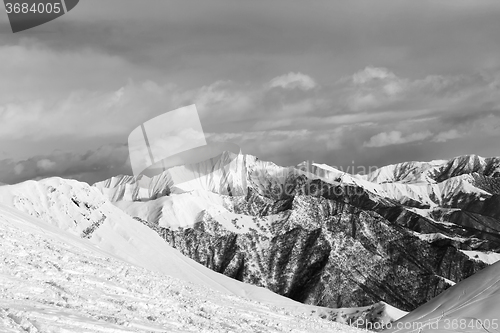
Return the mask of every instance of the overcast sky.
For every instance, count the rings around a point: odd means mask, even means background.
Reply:
[[[122,173],[131,174],[128,158],[127,137],[131,131],[146,120],[181,106],[196,103],[208,141],[229,141],[238,144],[244,152],[284,165],[294,165],[304,160],[312,160],[352,171],[403,161],[445,159],[464,154],[500,156],[500,1],[423,1],[322,1],[258,0],[246,1],[84,0],[67,15],[37,28],[14,34],[10,30],[5,12],[0,12],[0,182],[11,183],[55,175],[92,182]]]

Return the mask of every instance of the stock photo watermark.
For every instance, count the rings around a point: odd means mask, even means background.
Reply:
[[[351,324],[352,326],[359,327],[372,331],[379,331],[389,329],[395,329],[396,331],[413,332],[421,332],[424,330],[441,330],[452,331],[479,330],[487,332],[491,330],[496,330],[500,327],[499,319],[488,319],[466,318],[456,318],[448,319],[437,318],[424,321],[398,322],[390,322],[386,324],[375,322],[367,321],[361,318],[359,318]]]
[[[128,139],[129,154],[133,173],[136,178],[142,175],[153,177],[173,167],[183,165],[187,167],[194,164],[219,156],[225,151],[233,152],[232,156],[227,154],[225,159],[220,158],[212,165],[205,169],[199,169],[195,172],[178,175],[173,180],[177,185],[218,172],[220,177],[225,178],[231,164],[237,155],[241,153],[240,147],[236,144],[228,142],[219,142],[211,143],[207,142],[196,106],[194,104],[167,112],[149,120],[140,125],[131,132]]]
[[[197,172],[178,174],[172,180],[177,186],[197,178],[217,174],[220,179],[226,179],[230,172],[233,162],[242,151],[237,144],[228,142],[207,142],[196,106],[194,104],[173,110],[157,116],[141,124],[132,131],[128,138],[129,154],[133,173],[135,177],[143,176],[154,177],[171,168],[182,165],[188,166],[219,156],[218,160],[204,169],[198,167]],[[346,168],[340,167],[329,167],[335,171],[318,167],[312,160],[301,163],[298,167],[288,167],[279,168],[271,175],[264,169],[251,170],[249,177],[256,179],[271,177],[280,180],[272,185],[264,188],[260,187],[261,194],[267,197],[281,198],[292,196],[299,193],[315,196],[335,197],[342,196],[360,196],[365,194],[364,189],[351,181],[344,181],[354,173],[365,174],[374,171],[377,167],[354,166],[354,162]],[[228,189],[222,189],[228,193],[235,193],[232,182],[227,182]],[[235,154],[226,154],[224,159],[220,156],[225,150]]]
[[[5,11],[8,17],[13,34],[15,33],[30,29],[41,25],[58,18],[72,10],[79,2],[79,0],[4,0]]]

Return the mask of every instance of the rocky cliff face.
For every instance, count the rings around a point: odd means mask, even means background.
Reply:
[[[406,311],[413,310],[449,287],[487,266],[500,249],[500,195],[499,191],[500,159],[465,156],[448,161],[412,162],[384,167],[369,175],[349,175],[324,165],[315,164],[284,168],[248,155],[228,154],[199,164],[173,168],[153,178],[118,177],[95,185],[119,207],[158,232],[169,244],[205,266],[238,280],[261,286],[301,302],[330,307],[347,307],[362,306],[382,301]]]
[[[500,286],[498,278],[500,274],[500,262],[487,267],[476,274],[452,287],[442,294],[403,317],[399,322],[388,325],[387,329],[383,331],[387,333],[394,332],[402,333],[417,332],[435,333],[442,332],[461,332],[478,333],[498,331],[500,318],[498,308],[500,301]]]

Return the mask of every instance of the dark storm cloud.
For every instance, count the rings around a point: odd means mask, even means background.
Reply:
[[[440,121],[449,126],[455,127],[462,125],[467,125],[479,120],[483,119],[487,117],[496,117],[500,118],[500,109],[480,110],[468,109],[445,115],[440,118]]]
[[[147,119],[181,106],[196,103],[205,129],[212,139],[233,140],[249,153],[283,164],[295,164],[306,158],[335,165],[351,165],[353,160],[364,165],[376,165],[411,159],[448,158],[451,152],[458,154],[470,152],[486,155],[497,149],[500,102],[500,45],[498,41],[500,1],[488,1],[343,1],[185,1],[85,0],[71,13],[38,28],[17,34],[5,33],[5,21],[0,23],[0,160],[4,159],[1,180],[14,181],[51,175],[61,175],[93,180],[120,172],[112,153],[86,155],[77,152],[113,142],[125,142],[130,131]],[[73,153],[60,153],[58,159],[51,152],[55,149]],[[114,170],[105,168],[106,162],[115,165]]]
[[[14,161],[10,159],[0,160],[0,170],[4,171],[0,176],[0,181],[8,184],[12,184],[31,179],[40,179],[55,176],[80,180],[91,184],[97,181],[121,174],[131,174],[130,164],[128,160],[128,146],[121,144],[109,144],[94,150],[79,154],[57,151],[49,155],[35,156],[25,160],[18,161]]]
[[[314,6],[307,2],[274,1],[270,2],[256,1],[247,2],[223,1],[148,1],[147,6],[140,2],[119,0],[89,1],[79,4],[78,10],[46,26],[47,33],[27,34],[22,36],[35,38],[58,50],[92,48],[104,53],[120,56],[137,65],[161,69],[164,73],[177,74],[176,79],[198,84],[221,79],[248,80],[262,79],[266,73],[274,76],[293,70],[305,72],[325,82],[369,65],[388,67],[407,76],[420,76],[432,73],[450,73],[485,66],[499,66],[497,55],[500,51],[500,43],[495,43],[499,25],[500,6],[497,1],[482,1],[472,6],[462,1],[434,2],[359,1],[355,3],[339,1],[315,1]]]

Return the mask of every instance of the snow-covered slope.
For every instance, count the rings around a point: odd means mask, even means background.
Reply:
[[[500,158],[459,157],[449,161],[411,162],[384,167],[369,175],[350,175],[323,164],[314,164],[309,167],[284,167],[247,155],[225,154],[197,164],[174,167],[152,178],[124,176],[115,177],[92,186],[56,178],[0,187],[0,200],[94,244],[113,256],[162,274],[166,274],[231,295],[236,295],[310,313],[311,308],[269,292],[234,280],[249,282],[304,303],[341,308],[335,309],[315,308],[316,313],[333,320],[348,322],[360,317],[369,318],[377,314],[375,321],[391,313],[401,313],[379,301],[410,311],[482,268],[498,260],[500,251]],[[212,270],[201,269],[167,244]],[[220,272],[235,279],[224,278],[212,271]]]
[[[94,244],[105,252],[132,264],[222,292],[282,306],[300,306],[301,304],[271,292],[266,289],[242,283],[215,272],[182,255],[178,250],[174,249],[160,238],[154,231],[129,216],[106,200],[97,189],[76,181],[57,178],[49,178],[39,182],[29,181],[15,185],[3,187],[0,191],[0,202],[46,221],[62,230],[77,236],[89,238],[90,243]]]
[[[226,152],[218,156],[199,163],[173,167],[151,178],[143,175],[136,178],[129,176],[121,176],[113,177],[105,181],[94,184],[106,196],[112,201],[126,200],[143,201],[157,198],[171,193],[182,193],[200,189],[222,194],[241,195],[245,195],[247,190],[246,177],[246,165],[255,163],[256,157]]]
[[[0,333],[29,333],[138,332],[292,332],[359,332],[355,328],[317,318],[308,314],[294,314],[289,310],[216,291],[199,284],[194,284],[162,274],[160,269],[147,270],[136,263],[135,265],[110,255],[110,251],[120,255],[119,242],[113,250],[108,246],[100,249],[88,241],[0,203]],[[139,233],[148,234],[141,226],[130,229],[131,233],[126,236],[125,230],[114,224],[115,236],[128,237],[128,244],[137,250],[131,238]],[[199,265],[186,260],[175,268],[181,270],[191,267],[203,270]],[[175,262],[178,255],[175,251],[166,252],[164,257]],[[124,219],[123,223],[127,228],[132,226]],[[155,252],[149,252],[149,256],[161,256]],[[134,256],[129,253],[127,257],[132,262]]]
[[[393,327],[383,332],[413,332],[418,333],[467,332],[471,333],[478,332],[500,332],[500,263],[497,263],[480,271],[457,284],[422,306],[418,308],[391,325]]]
[[[387,323],[398,318],[403,314],[392,315],[391,306],[379,304],[358,309],[330,309],[302,304],[274,293],[267,289],[240,282],[213,271],[185,256],[169,245],[153,230],[113,205],[108,200],[97,188],[77,181],[58,178],[50,178],[40,181],[30,181],[0,188],[0,203],[26,213],[39,219],[36,223],[45,228],[55,230],[60,240],[69,236],[70,243],[77,239],[88,247],[92,245],[100,249],[102,254],[138,267],[147,269],[155,274],[164,274],[199,287],[216,291],[229,297],[235,296],[283,308],[292,313],[312,315],[333,318],[342,323],[353,322],[362,315]],[[186,210],[189,216],[189,204],[178,211]],[[180,197],[191,194],[189,192],[177,195]]]
[[[447,160],[434,160],[436,161],[424,162],[420,162],[416,161],[406,162],[384,166],[366,175],[360,175],[360,177],[368,181],[378,183],[398,182],[401,183],[417,183],[421,182],[428,183],[433,183],[434,181],[431,176],[432,171],[446,163],[447,163]]]

